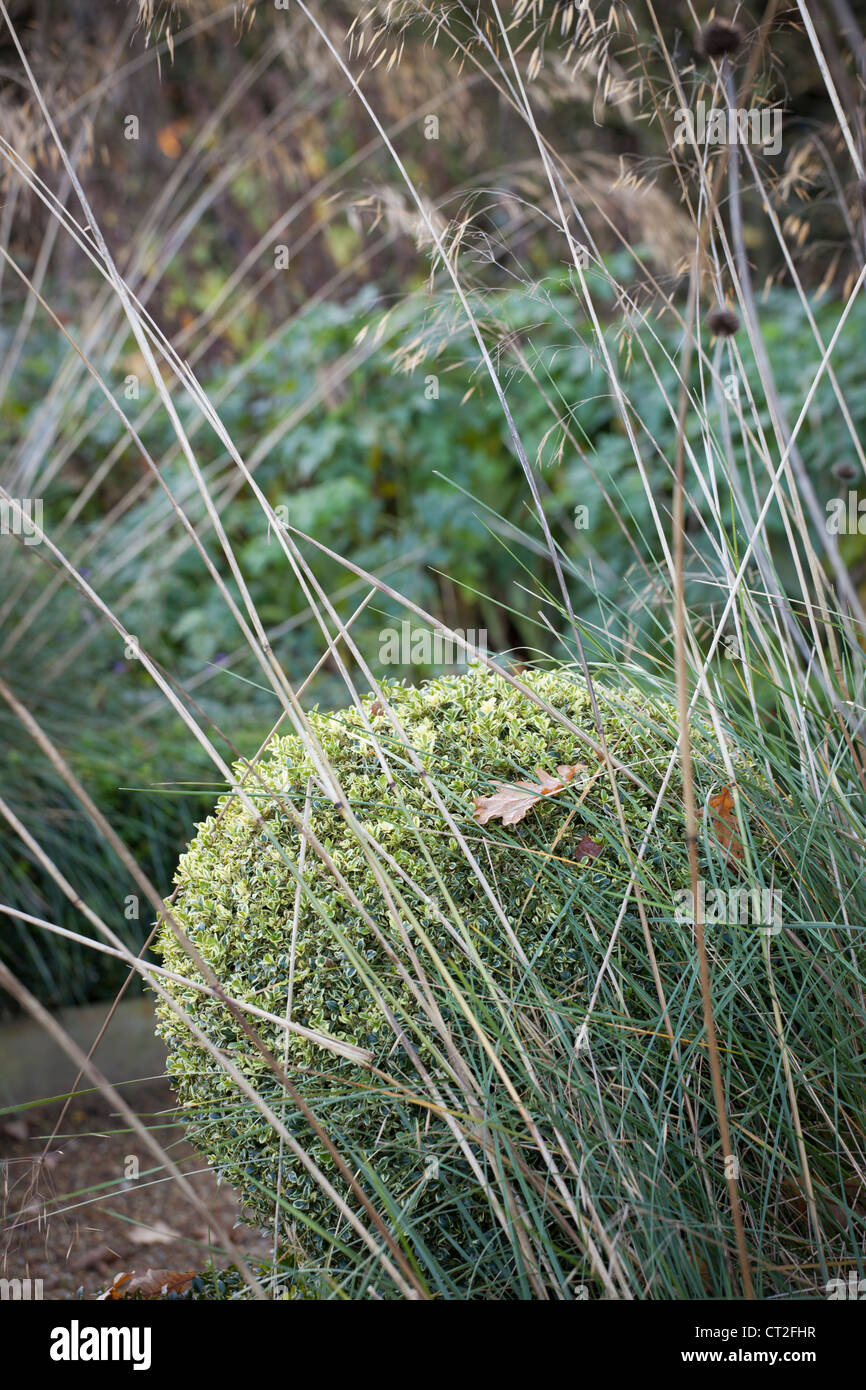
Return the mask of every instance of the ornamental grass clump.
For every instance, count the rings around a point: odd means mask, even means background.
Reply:
[[[394,724],[380,699],[345,711],[309,715],[318,766],[330,764],[345,802],[328,795],[300,736],[275,738],[254,769],[240,763],[234,771],[249,800],[226,794],[180,861],[172,914],[214,971],[227,995],[306,1029],[288,1032],[258,1016],[249,1019],[411,1257],[461,1292],[514,1293],[516,1228],[527,1219],[566,1250],[575,1233],[573,1156],[562,1154],[563,1133],[578,1122],[576,1082],[585,1078],[575,1038],[612,932],[619,978],[604,1010],[641,1016],[656,993],[645,938],[633,902],[613,933],[633,866],[645,915],[652,921],[662,968],[678,978],[694,957],[689,924],[676,921],[672,905],[688,880],[676,762],[664,796],[655,804],[677,741],[675,713],[665,700],[595,685],[605,746],[613,762],[625,828],[623,832],[588,690],[572,672],[523,672],[519,679],[550,711],[496,673],[473,668],[414,687],[385,686]],[[357,1241],[319,1181],[163,1002],[159,1028],[169,1048],[169,1072],[196,1144],[243,1196],[252,1219],[273,1222],[307,1254],[346,1267]],[[230,1056],[324,1174],[351,1201],[331,1156],[224,1003],[167,979],[171,993],[216,1046]],[[537,796],[517,823],[480,822],[479,803],[502,785],[555,780],[558,766],[571,774],[554,795]],[[669,1042],[649,1036],[644,1051],[642,1088],[654,1096],[671,1087]],[[616,1069],[621,1045],[608,1023],[592,1046],[595,1067]],[[159,938],[165,965],[178,974],[194,975],[188,956],[167,927]],[[708,795],[725,774],[696,732],[697,768]],[[507,1073],[534,1075],[539,1087],[528,1118]],[[364,1065],[332,1051],[333,1040],[365,1050]],[[573,1249],[556,1259],[587,1273],[586,1251]]]

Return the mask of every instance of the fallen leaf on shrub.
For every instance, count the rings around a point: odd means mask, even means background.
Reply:
[[[473,817],[479,824],[484,825],[494,818],[501,817],[503,826],[515,824],[522,820],[533,806],[544,797],[554,795],[562,791],[586,765],[582,764],[557,766],[558,781],[539,767],[535,769],[537,782],[524,781],[512,785],[501,783],[495,783],[497,789],[493,794],[474,798],[475,806]]]
[[[709,799],[708,805],[710,810],[712,827],[719,844],[725,855],[725,863],[729,864],[733,860],[742,861],[744,853],[736,817],[733,795],[730,788],[724,787],[719,793]]]
[[[173,1292],[180,1294],[188,1289],[197,1272],[193,1270],[186,1271],[158,1270],[149,1269],[143,1274],[139,1275],[134,1271],[118,1273],[110,1287],[99,1296],[99,1301],[120,1299],[137,1294],[144,1298],[157,1298]]]
[[[598,857],[602,850],[602,846],[585,835],[581,839],[576,849],[576,858],[578,861],[585,856],[591,859]]]
[[[798,1174],[791,1174],[782,1177],[781,1190],[788,1194],[792,1204],[802,1219],[807,1219],[809,1206],[804,1185]],[[820,1213],[829,1213],[842,1230],[847,1226],[849,1218],[841,1205],[833,1200],[825,1193],[819,1191],[816,1195],[816,1204]],[[864,1190],[862,1180],[855,1178],[842,1180],[847,1205],[859,1214],[865,1210],[863,1200]]]

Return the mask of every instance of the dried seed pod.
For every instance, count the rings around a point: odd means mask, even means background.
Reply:
[[[858,470],[849,460],[842,460],[833,465],[831,472],[838,479],[846,482],[853,481],[858,475]]]
[[[719,58],[733,55],[740,49],[745,41],[745,32],[738,23],[724,19],[713,19],[699,33],[697,41],[697,51],[703,56],[710,58]]]
[[[739,318],[735,311],[729,307],[720,305],[715,307],[707,313],[706,322],[707,326],[714,335],[721,337],[733,336],[739,328],[740,324]]]

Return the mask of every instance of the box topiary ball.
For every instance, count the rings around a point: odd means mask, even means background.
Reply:
[[[291,1019],[304,1028],[370,1051],[370,1067],[336,1055],[313,1040],[259,1019],[251,1020],[391,1226],[444,1262],[491,1249],[492,1207],[454,1127],[479,1154],[478,1117],[468,1116],[444,1036],[450,1035],[479,1076],[490,1072],[467,1006],[497,1049],[505,1044],[511,1007],[585,998],[587,916],[606,942],[630,874],[608,774],[593,750],[504,678],[481,667],[412,688],[390,683],[384,693],[428,777],[420,776],[379,702],[365,701],[366,716],[391,769],[387,776],[358,709],[309,714],[309,722],[356,818],[379,848],[372,864],[343,810],[329,798],[299,737],[274,738],[253,777],[244,764],[235,773],[261,814],[255,818],[236,795],[224,795],[179,862],[174,914],[229,994],[283,1018],[291,979]],[[158,1002],[159,1031],[168,1046],[168,1071],[197,1146],[241,1194],[253,1219],[271,1222],[278,1207],[284,1226],[313,1250],[337,1227],[345,1249],[355,1238],[317,1182],[164,1003]],[[608,747],[642,785],[620,775],[618,784],[634,851],[639,847],[676,740],[676,714],[662,701],[596,686]],[[217,1047],[229,1054],[342,1194],[347,1190],[330,1157],[226,1007],[191,987],[167,980],[166,987]],[[645,872],[666,912],[687,878],[677,771],[651,837]],[[557,765],[579,768],[562,792],[541,797],[513,824],[475,819],[477,799],[545,771],[555,780]],[[521,673],[521,682],[593,739],[597,733],[590,699],[583,682],[570,671]],[[495,1142],[513,1142],[514,1111],[499,1113],[494,1074],[484,1116]],[[166,927],[158,940],[167,967],[189,979],[195,967]],[[487,892],[432,798],[433,783],[486,879]],[[344,879],[344,887],[308,843],[302,859],[299,830],[307,806],[308,827]],[[640,927],[629,914],[622,933],[631,933],[648,978]],[[489,898],[500,900],[510,928],[506,929]],[[594,962],[601,956],[597,938],[588,940]]]

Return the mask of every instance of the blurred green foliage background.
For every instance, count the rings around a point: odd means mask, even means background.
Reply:
[[[11,9],[62,133],[74,146],[86,186],[120,266],[203,387],[276,513],[458,629],[487,632],[491,649],[518,662],[557,647],[538,610],[558,626],[551,570],[502,412],[443,276],[436,272],[390,158],[320,43],[291,15],[288,41],[270,10],[235,30],[229,9],[209,1],[156,11],[146,49],[136,7],[20,3]],[[461,225],[460,268],[538,482],[594,657],[616,662],[624,635],[649,665],[669,660],[669,636],[648,599],[640,564],[661,558],[641,478],[592,335],[566,271],[531,133],[477,70],[407,27],[399,64],[368,64],[366,91],[442,225]],[[14,361],[0,415],[0,457],[62,462],[44,495],[44,525],[162,669],[186,691],[226,758],[256,749],[278,713],[220,595],[102,394],[82,370],[68,378],[71,344],[4,267],[0,361]],[[3,677],[28,703],[161,890],[169,891],[175,858],[218,793],[211,764],[114,633],[37,549],[1,544]],[[588,274],[613,357],[642,416],[634,422],[652,492],[664,516],[670,498],[676,357],[681,335],[658,296],[678,289],[689,236],[657,123],[638,119],[626,65],[570,67],[560,4],[539,12],[533,99],[551,137],[578,174],[584,215],[630,305],[618,301],[598,268]],[[45,254],[48,219],[37,198],[7,183],[13,254],[26,275],[38,275],[62,328],[90,356],[225,575],[225,563],[144,363],[121,318],[87,318],[105,288],[65,231]],[[833,162],[814,153],[828,110],[820,76],[803,59],[797,26],[780,23],[768,72],[787,81],[786,146],[778,177],[778,214],[810,220],[801,267],[824,342],[835,327],[851,267],[835,243]],[[321,659],[323,637],[255,498],[194,403],[177,390],[174,398],[277,655],[297,688]],[[133,887],[10,710],[0,706],[0,735],[8,758],[4,794],[97,912],[139,946],[152,923],[124,913]],[[821,356],[767,227],[748,247],[762,284],[760,317],[782,400],[794,420]],[[116,988],[126,973],[103,958],[7,919],[3,955],[47,1003],[81,1002]],[[822,504],[848,491],[851,441],[825,376],[809,409],[799,444]],[[79,914],[5,828],[0,853],[7,903],[75,930]],[[0,117],[42,175],[69,200],[26,83],[0,90]],[[860,436],[866,422],[866,384],[860,364],[866,312],[858,299],[833,360]],[[688,5],[667,6],[664,23],[690,96],[704,91]],[[307,546],[317,578],[346,619],[369,593],[366,583]],[[375,671],[381,630],[400,624],[404,611],[377,593],[352,626]],[[325,706],[345,703],[344,686],[329,658],[304,697]],[[842,536],[841,546],[861,593],[866,579],[862,536]],[[740,396],[755,391],[760,421],[770,426],[743,333]],[[329,32],[341,43],[358,6],[327,6]],[[644,16],[639,55],[658,74],[664,67]],[[710,621],[717,595],[693,584],[689,607]],[[688,521],[693,557],[707,546],[697,502]],[[768,484],[755,459],[738,457],[761,498]],[[728,344],[706,339],[722,370],[736,374]],[[290,246],[289,271],[275,274],[274,244]],[[20,60],[4,33],[0,58],[10,72]],[[413,664],[396,674],[414,683],[435,671]],[[634,159],[640,182],[621,178],[623,158]],[[138,141],[123,137],[130,113],[141,121]],[[430,112],[441,122],[437,140],[424,138]]]

